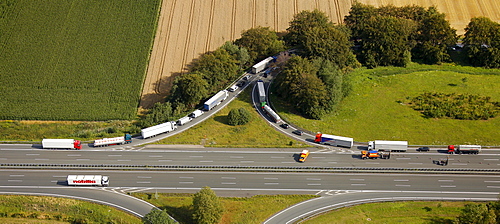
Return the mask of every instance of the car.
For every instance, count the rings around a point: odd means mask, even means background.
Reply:
[[[248,80],[251,76],[252,75],[247,75],[243,77],[243,80]]]
[[[239,87],[243,87],[246,83],[246,81],[241,81],[239,82],[238,82],[237,86]]]
[[[297,130],[299,129],[295,130],[291,133],[295,133],[294,134],[302,136],[304,132],[301,130]]]
[[[430,148],[428,147],[421,147],[416,150],[418,151],[430,151]]]
[[[285,129],[288,129],[290,126],[288,124],[284,123],[285,124],[281,124],[280,126]]]
[[[238,88],[238,86],[236,85],[234,85],[229,88],[227,89],[231,92],[233,92],[237,90]]]

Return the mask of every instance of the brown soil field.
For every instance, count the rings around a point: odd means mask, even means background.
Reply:
[[[345,15],[347,15],[354,0],[202,0],[163,0],[156,34],[146,77],[143,88],[140,106],[144,108],[148,108],[166,97],[175,77],[186,71],[186,65],[205,52],[214,50],[225,42],[234,40],[240,37],[242,31],[258,26],[269,27],[276,31],[285,31],[294,14],[304,10],[318,9],[326,13],[334,23],[341,23]],[[484,16],[500,23],[500,4],[495,0],[358,0],[363,3],[378,6],[392,4],[396,6],[413,5],[420,5],[425,7],[436,6],[440,12],[446,13],[451,25],[456,29],[458,34],[463,34],[465,26],[469,23],[471,17]]]

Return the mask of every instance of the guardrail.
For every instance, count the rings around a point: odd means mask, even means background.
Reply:
[[[496,175],[500,174],[500,169],[488,169],[438,168],[407,168],[357,167],[295,167],[273,166],[200,166],[178,165],[137,165],[115,164],[86,164],[82,165],[78,164],[37,164],[15,163],[0,163],[0,169],[78,169],[118,170],[145,170],[150,171],[154,170],[163,171],[204,171],[245,172],[311,172],[318,173],[322,172],[339,173],[435,173],[458,174],[487,174]]]

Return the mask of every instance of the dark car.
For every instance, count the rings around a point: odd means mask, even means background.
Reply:
[[[237,84],[238,87],[242,87],[247,83],[245,81],[241,81]]]
[[[248,80],[251,76],[252,75],[247,75],[243,77],[243,80]]]
[[[416,150],[418,151],[426,151],[424,152],[430,151],[430,148],[428,147],[421,147]]]
[[[296,129],[298,130],[294,130],[292,133],[302,136],[304,132],[300,130]]]
[[[284,123],[285,124],[281,124],[280,126],[285,129],[288,129],[290,126],[288,124]]]

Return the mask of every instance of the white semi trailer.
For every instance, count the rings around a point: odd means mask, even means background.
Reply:
[[[259,96],[259,101],[261,102],[265,102],[266,100],[266,94],[263,82],[264,81],[260,80],[257,83],[258,90]]]
[[[67,184],[70,186],[109,186],[109,176],[101,175],[68,175],[67,178]]]
[[[370,141],[368,144],[368,150],[371,151],[371,150],[378,151],[393,151],[406,152],[408,147],[408,142],[406,141],[390,141],[380,140],[376,140],[374,141]]]
[[[212,109],[226,99],[227,99],[228,95],[228,91],[226,90],[222,90],[205,102],[203,107],[204,109],[204,110],[208,111]]]
[[[177,128],[176,122],[175,121],[171,121],[164,123],[146,128],[141,130],[141,134],[144,139],[160,134],[176,130]]]
[[[43,139],[42,142],[42,147],[45,149],[81,149],[81,141],[72,139]]]
[[[252,73],[254,73],[255,74],[260,72],[265,69],[274,58],[273,57],[269,57],[252,66]]]

